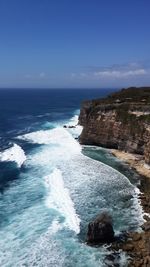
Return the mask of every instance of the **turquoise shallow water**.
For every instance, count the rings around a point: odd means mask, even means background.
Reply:
[[[9,267],[24,266],[28,267],[32,266],[47,267],[51,266],[62,267],[91,267],[106,266],[105,256],[109,253],[106,247],[96,248],[89,247],[85,243],[86,232],[89,221],[93,218],[100,212],[106,210],[110,212],[114,221],[114,227],[116,234],[124,230],[137,228],[140,224],[142,220],[142,211],[138,202],[136,184],[137,178],[131,180],[131,174],[124,172],[120,169],[122,165],[113,158],[106,150],[90,147],[82,148],[75,139],[81,131],[80,126],[73,129],[64,129],[63,124],[75,125],[77,122],[79,110],[77,110],[80,99],[76,94],[67,96],[63,102],[60,95],[54,95],[51,91],[51,102],[46,102],[47,96],[47,91],[44,98],[41,91],[33,106],[25,109],[26,111],[19,112],[16,106],[9,107],[12,112],[4,115],[5,123],[11,125],[6,130],[6,124],[1,129],[1,140],[0,165],[1,169],[0,180],[1,184],[0,209],[1,214],[0,219],[0,266]],[[124,260],[124,255],[122,255],[122,262],[119,266],[127,266]],[[22,97],[16,93],[16,97],[14,101]],[[95,91],[95,97],[99,93]],[[91,97],[92,91],[88,95]]]

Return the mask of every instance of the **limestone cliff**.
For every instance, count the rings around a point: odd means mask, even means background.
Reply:
[[[150,87],[145,87],[143,88],[132,88],[124,89],[111,95],[104,99],[98,99],[89,101],[85,101],[82,105],[79,118],[79,124],[83,125],[83,129],[82,133],[80,137],[80,142],[83,144],[93,145],[97,145],[109,148],[114,148],[125,151],[139,154],[144,155],[146,163],[150,164]]]

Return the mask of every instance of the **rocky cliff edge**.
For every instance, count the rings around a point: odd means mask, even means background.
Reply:
[[[145,163],[150,164],[150,87],[136,88],[132,87],[127,89],[122,89],[122,90],[112,94],[105,98],[88,101],[83,102],[80,113],[79,120],[79,124],[83,125],[83,130],[80,136],[79,140],[81,144],[102,146],[108,148],[113,148],[121,150],[132,153],[143,155],[145,160]]]

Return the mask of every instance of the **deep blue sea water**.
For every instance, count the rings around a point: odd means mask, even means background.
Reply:
[[[131,173],[125,172],[122,168],[119,161],[115,160],[106,150],[94,147],[81,147],[75,138],[81,131],[81,127],[70,129],[63,128],[64,124],[77,125],[80,105],[83,100],[105,96],[112,90],[84,89],[73,90],[19,89],[0,89],[0,96],[0,266],[7,267],[19,267],[23,266],[30,267],[34,266],[43,267],[91,267],[106,266],[105,255],[109,253],[106,247],[94,248],[88,246],[84,243],[88,222],[102,211],[107,210],[112,214],[116,234],[123,230],[138,228],[142,220],[142,211],[139,204],[135,182],[131,177]],[[123,253],[120,266],[126,266]]]

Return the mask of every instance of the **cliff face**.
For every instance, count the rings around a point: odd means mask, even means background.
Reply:
[[[144,155],[146,163],[150,164],[150,88],[129,88],[113,94],[104,99],[93,100],[84,102],[81,108],[79,119],[79,123],[83,125],[83,129],[82,133],[80,137],[80,142],[83,144],[93,145],[97,145],[109,148],[114,148],[122,150],[133,153]]]

